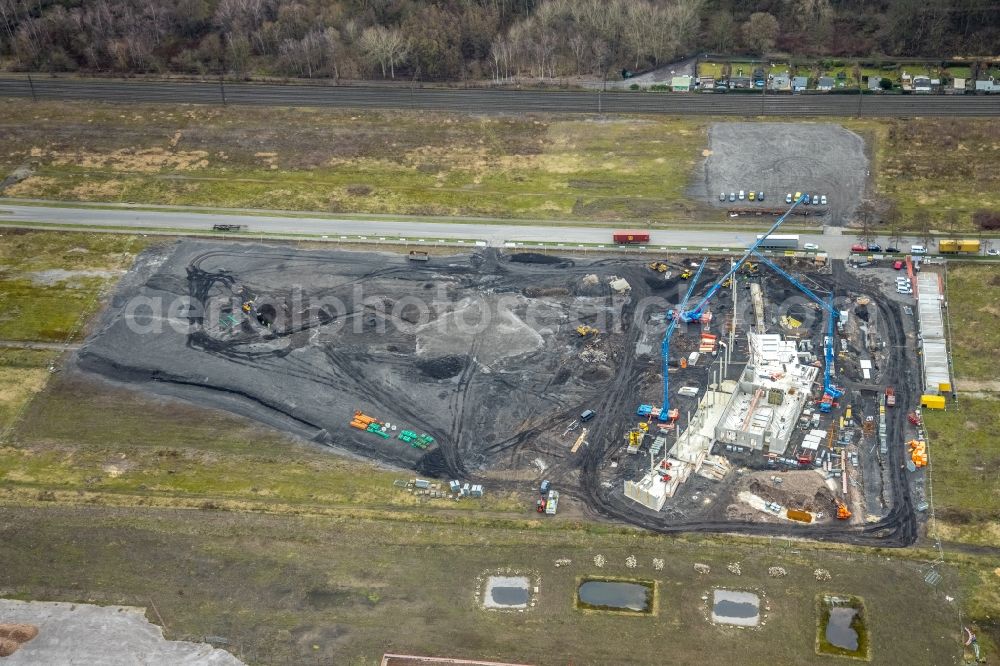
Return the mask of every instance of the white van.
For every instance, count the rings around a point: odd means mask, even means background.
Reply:
[[[927,251],[925,246],[921,245],[911,245],[911,254],[926,254]]]

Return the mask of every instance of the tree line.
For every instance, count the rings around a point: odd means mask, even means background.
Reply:
[[[642,71],[696,52],[849,56],[945,56],[990,54],[1000,42],[1000,11],[990,2],[967,0],[741,0],[0,0],[0,64],[7,69],[34,71],[80,71],[100,73],[180,73],[245,77],[256,75],[338,79],[509,80],[518,77],[610,76],[622,70]]]

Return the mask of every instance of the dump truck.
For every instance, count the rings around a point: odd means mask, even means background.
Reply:
[[[429,261],[429,254],[425,251],[419,251],[411,250],[408,254],[408,258],[412,261]]]
[[[638,244],[648,242],[650,239],[650,235],[648,232],[632,230],[620,230],[613,232],[613,241],[617,244]]]
[[[242,225],[234,224],[213,224],[213,231],[239,231],[242,229]]]
[[[890,386],[885,388],[885,405],[888,407],[894,407],[896,403],[896,398],[893,387]]]
[[[940,239],[938,242],[940,254],[972,254],[979,253],[982,245],[978,239]]]

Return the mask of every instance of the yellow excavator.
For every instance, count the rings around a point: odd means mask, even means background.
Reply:
[[[580,325],[575,329],[578,335],[582,336],[580,337],[595,336],[601,332],[599,330],[593,327],[586,325]]]
[[[648,266],[650,269],[659,273],[664,273],[670,268],[667,264],[663,262],[657,262],[655,261],[648,264]]]

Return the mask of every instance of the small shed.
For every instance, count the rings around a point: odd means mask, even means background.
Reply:
[[[716,83],[714,77],[708,76],[704,76],[699,78],[699,87],[704,90],[711,90],[715,88]]]
[[[672,91],[677,92],[689,92],[692,84],[692,77],[687,75],[681,75],[672,77],[671,86]]]
[[[882,77],[876,76],[870,76],[868,79],[868,89],[872,91],[877,91],[881,89],[881,83]]]
[[[965,92],[966,88],[966,78],[955,78],[952,83],[951,91],[957,93],[961,94]]]
[[[913,91],[919,93],[927,93],[931,92],[931,79],[927,76],[918,75],[918,76],[913,77]]]
[[[769,84],[770,90],[783,91],[787,91],[791,89],[791,78],[786,74],[780,74],[773,76]]]
[[[731,76],[730,79],[730,86],[735,89],[747,89],[752,87],[752,83],[750,77],[744,76]]]
[[[817,86],[817,90],[825,91],[829,91],[833,89],[834,85],[834,80],[832,77],[824,76],[819,78]]]
[[[802,91],[807,89],[808,85],[808,77],[802,76],[797,76],[792,78],[791,85],[794,92]]]

